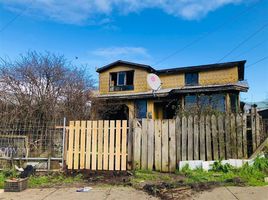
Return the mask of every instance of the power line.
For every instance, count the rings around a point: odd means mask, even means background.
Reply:
[[[266,56],[262,58],[251,64],[246,66],[246,68],[248,68],[255,65],[256,64],[265,60],[268,59],[268,56]]]
[[[16,20],[21,16],[29,9],[32,4],[34,0],[33,1],[29,3],[29,7],[28,7],[23,10],[22,10],[9,21],[0,29],[0,33],[4,31],[6,29]]]
[[[267,41],[268,41],[268,38],[262,41],[263,42],[258,43],[252,47],[242,52],[233,58],[237,58],[240,57],[240,56],[245,54],[255,49]]]
[[[258,29],[250,35],[245,39],[242,41],[231,50],[220,59],[216,62],[218,63],[220,62],[231,54],[237,49],[252,38],[268,26],[268,23],[267,23],[265,24]]]
[[[199,37],[187,44],[183,47],[179,49],[168,55],[162,59],[158,61],[154,64],[152,65],[157,65],[176,55],[181,52],[198,42],[203,39],[207,37],[213,33],[217,31],[223,27],[231,21],[234,21],[244,14],[245,14],[255,7],[256,6],[257,6],[260,1],[257,1],[256,3],[246,9],[242,11],[237,15],[235,15],[227,20],[225,21],[221,24],[212,30]]]

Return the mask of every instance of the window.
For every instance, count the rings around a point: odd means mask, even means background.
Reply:
[[[201,111],[205,111],[209,109],[210,107],[210,96],[202,94],[199,96],[199,106]]]
[[[212,95],[211,96],[211,104],[213,109],[218,111],[223,112],[225,111],[225,95],[223,94],[214,94]]]
[[[185,96],[185,108],[186,110],[190,110],[196,108],[197,108],[197,99],[198,101],[197,95],[187,95],[189,96]]]
[[[135,108],[136,118],[141,119],[143,118],[147,118],[147,101],[145,100],[138,100],[136,101],[135,102]]]
[[[122,72],[116,72],[110,73],[110,91],[116,91],[133,90],[134,88],[134,71],[126,71]]]
[[[236,94],[230,94],[230,100],[231,112],[235,113],[238,112],[238,95]]]
[[[198,73],[196,72],[194,73],[185,73],[185,85],[198,85]]]

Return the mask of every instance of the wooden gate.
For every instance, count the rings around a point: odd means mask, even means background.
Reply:
[[[126,120],[116,120],[106,121],[100,120],[98,121],[70,121],[68,130],[66,134],[66,161],[67,169],[80,170],[84,169],[91,170],[127,170],[127,153],[128,145],[127,141],[129,130],[129,128]]]

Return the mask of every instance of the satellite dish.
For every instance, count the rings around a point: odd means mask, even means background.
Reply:
[[[150,87],[153,91],[156,91],[160,89],[161,85],[161,81],[160,78],[155,74],[151,73],[147,75],[147,82]]]

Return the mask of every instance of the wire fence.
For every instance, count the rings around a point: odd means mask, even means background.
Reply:
[[[59,163],[62,163],[63,147],[63,139],[64,127],[63,120],[46,122],[36,121],[28,121],[22,122],[24,121],[16,121],[10,122],[0,123],[0,160],[22,160],[47,161],[51,159],[57,161],[59,167]],[[46,163],[46,169],[50,163]]]

